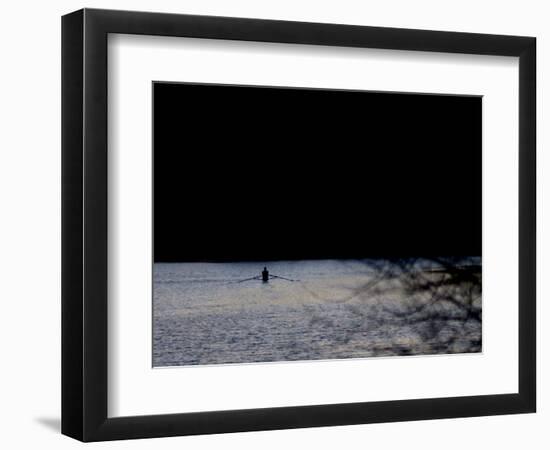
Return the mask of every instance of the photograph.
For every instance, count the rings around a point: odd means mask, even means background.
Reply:
[[[166,367],[458,354],[482,352],[482,97],[299,87],[262,86],[156,81],[152,83],[153,170],[152,367]]]
[[[452,436],[455,447],[486,446],[539,448],[541,424],[548,421],[537,406],[546,399],[536,384],[540,352],[537,275],[540,270],[540,173],[537,120],[541,39],[548,35],[541,8],[520,7],[495,15],[495,5],[458,8],[451,16],[426,5],[346,9],[338,4],[317,14],[314,8],[262,11],[249,8],[141,8],[97,9],[91,6],[52,14],[57,32],[48,33],[49,19],[31,20],[39,32],[20,36],[28,49],[17,48],[14,74],[25,82],[15,92],[11,117],[21,112],[25,119],[14,131],[10,155],[20,159],[25,177],[15,176],[6,192],[41,197],[47,183],[28,183],[28,179],[55,179],[52,229],[57,239],[29,232],[26,222],[44,227],[45,201],[37,211],[16,196],[13,218],[28,240],[38,236],[59,260],[29,256],[10,232],[15,252],[8,265],[21,275],[9,305],[20,305],[21,313],[9,314],[17,344],[8,347],[10,365],[33,376],[33,395],[8,395],[9,412],[28,410],[36,417],[30,434],[28,415],[10,429],[9,439],[47,442],[46,429],[82,442],[164,438],[167,448],[183,441],[242,448],[324,447],[366,441],[386,447],[438,448]],[[48,270],[62,306],[43,301]],[[44,151],[48,133],[61,145],[61,159]],[[34,68],[48,53],[47,46],[57,50],[39,78]],[[49,261],[43,266],[29,284],[29,262]],[[15,301],[22,293],[35,299],[38,310],[29,316],[29,301]],[[20,317],[31,318],[33,333],[22,332]],[[45,368],[55,365],[36,383],[36,367]],[[32,138],[35,145],[21,145],[21,138]],[[36,149],[37,159],[20,149]],[[67,449],[77,444],[64,438]]]

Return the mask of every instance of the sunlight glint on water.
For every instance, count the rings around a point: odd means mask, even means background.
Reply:
[[[433,343],[421,341],[415,328],[404,321],[379,322],[381,296],[371,296],[365,288],[376,274],[367,261],[322,260],[318,261],[296,261],[240,263],[155,263],[154,271],[153,365],[157,367],[208,364],[334,359],[411,354],[456,353],[468,351],[468,343],[481,335],[481,325],[465,324],[450,348],[434,347]],[[265,264],[272,274],[298,280],[293,282],[276,278],[264,284],[261,280],[239,281],[259,274]],[[394,292],[391,297],[382,301],[401,302]]]

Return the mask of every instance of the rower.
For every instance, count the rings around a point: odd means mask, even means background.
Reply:
[[[264,282],[268,282],[269,278],[269,273],[266,267],[265,266],[262,272],[261,271],[262,281]]]

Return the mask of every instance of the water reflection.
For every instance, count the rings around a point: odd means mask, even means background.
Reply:
[[[362,357],[473,352],[481,351],[481,258],[435,258],[429,259],[340,261],[336,260],[251,263],[204,263],[154,264],[154,283],[153,364],[159,366],[355,358]],[[263,283],[260,272],[265,265],[271,274],[279,276]]]

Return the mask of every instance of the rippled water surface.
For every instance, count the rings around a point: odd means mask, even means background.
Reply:
[[[187,365],[352,358],[376,356],[469,352],[481,350],[481,320],[471,320],[471,311],[480,312],[481,297],[473,294],[479,288],[468,281],[453,288],[457,301],[439,302],[434,310],[432,290],[428,293],[423,285],[417,288],[395,281],[396,277],[380,270],[372,262],[324,260],[257,263],[158,263],[154,264],[153,333],[153,366],[182,366]],[[259,280],[239,281],[258,275],[265,264],[273,275],[296,280],[272,279],[267,284]],[[456,303],[464,298],[467,303],[468,312]]]

